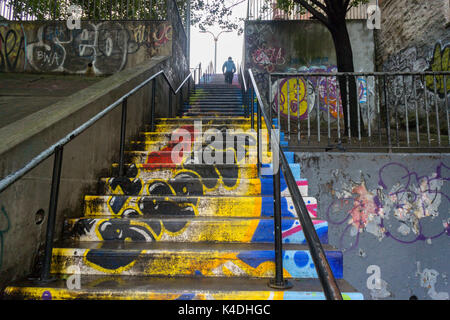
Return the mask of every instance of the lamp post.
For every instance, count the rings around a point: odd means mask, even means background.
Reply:
[[[215,43],[215,47],[214,64],[214,73],[217,73],[217,42],[219,37],[222,33],[231,32],[230,30],[224,30],[226,31],[221,31],[216,37],[212,32],[208,31],[200,31],[200,33],[210,33],[213,37]]]

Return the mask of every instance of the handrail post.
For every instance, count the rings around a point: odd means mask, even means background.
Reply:
[[[262,157],[261,150],[261,136],[260,138],[261,132],[261,115],[259,103],[257,100],[257,172],[259,177],[260,175],[261,169],[260,171],[261,165],[261,155]]]
[[[169,109],[169,117],[172,117],[172,92],[170,86],[168,91],[169,93],[168,99]]]
[[[270,123],[272,129],[273,120],[272,117],[272,77],[270,73],[269,74],[269,107],[269,119],[268,119]]]
[[[184,101],[183,96],[183,90],[181,87],[180,91],[179,106],[177,114],[179,114],[181,117],[183,106]]]
[[[62,164],[63,158],[63,146],[57,146],[55,150],[52,180],[50,197],[49,208],[49,212],[47,224],[46,237],[46,241],[45,245],[43,265],[40,280],[42,281],[46,281],[50,280],[51,261],[52,257],[53,245],[54,234],[56,221],[56,213],[58,201],[59,188],[60,184]]]
[[[127,111],[127,98],[125,98],[122,103],[121,127],[120,139],[119,168],[119,177],[123,177],[124,175],[124,150],[126,131]]]
[[[152,133],[154,130],[154,118],[155,108],[156,90],[156,79],[155,77],[152,81],[152,89],[151,106],[151,110],[150,115],[151,119],[150,123],[151,125],[151,129]]]
[[[251,128],[254,129],[254,101],[255,95],[255,91],[254,87],[251,91],[251,95],[250,99],[251,99],[250,103],[251,109],[250,107],[251,117]]]
[[[282,232],[281,209],[281,183],[280,181],[281,177],[279,164],[272,162],[273,178],[273,188],[274,192],[273,196],[274,214],[274,235],[275,257],[275,278],[270,280],[269,287],[277,289],[288,289],[292,287],[292,284],[283,278],[283,261],[282,238]],[[279,139],[279,133],[277,133],[277,139]],[[281,154],[281,150],[277,151]]]

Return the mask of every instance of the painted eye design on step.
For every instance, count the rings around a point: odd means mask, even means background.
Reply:
[[[107,184],[112,191],[117,192],[116,188],[120,186],[121,190],[124,195],[138,195],[141,191],[143,186],[142,182],[138,177],[139,171],[137,167],[133,164],[127,168],[126,172],[124,177],[115,177],[108,180]]]
[[[203,190],[203,186],[198,176],[191,172],[181,172],[176,175],[174,179],[169,182],[175,191],[176,195],[183,196],[200,196],[204,194]],[[198,204],[196,199],[194,204]],[[192,204],[192,199],[191,202]]]
[[[98,227],[98,232],[102,235],[103,240],[110,241],[137,241],[150,242],[154,241],[160,235],[161,231],[161,225],[160,221],[149,221],[144,224],[133,224],[131,220],[117,219],[113,219],[106,221],[102,222]]]
[[[175,181],[180,179],[173,179],[173,186],[164,181],[156,181],[150,184],[148,188],[148,192],[149,196],[142,197],[139,202],[139,208],[145,216],[191,216],[195,215],[194,206],[197,204],[198,198],[180,198],[178,197],[174,199],[166,198],[168,196],[188,196],[190,191],[195,192],[196,189],[198,193],[201,186],[198,179],[191,179],[194,180],[186,183],[175,183]],[[182,176],[187,177],[187,173]]]

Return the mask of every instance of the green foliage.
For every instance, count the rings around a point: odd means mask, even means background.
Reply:
[[[277,0],[277,8],[287,13],[296,13],[305,14],[308,9],[301,3],[303,2],[310,6],[318,12],[326,15],[323,10],[319,7],[318,2],[324,4],[324,0],[302,0],[304,1],[298,0]],[[356,7],[360,5],[369,3],[369,0],[351,0],[347,8],[347,12],[351,7]],[[344,6],[344,1],[338,1],[338,5]],[[269,2],[272,0],[266,0]],[[310,13],[314,14],[313,12]],[[331,0],[334,1],[336,0]]]
[[[243,31],[243,19],[237,19],[232,17],[232,10],[234,5],[247,1],[233,1],[235,2],[224,0],[191,0],[191,24],[198,26],[200,30],[205,30],[209,27],[218,25],[221,29],[228,30],[236,30],[240,35]]]
[[[70,16],[69,9],[70,5],[77,5],[82,7],[83,13],[82,19],[103,20],[116,19],[121,20],[134,19],[138,20],[142,19],[149,20],[163,20],[166,16],[166,0],[90,0],[66,0],[62,1],[46,0],[11,0],[6,1],[16,14],[15,20],[27,16],[33,17],[38,20],[53,20],[55,16],[57,20],[66,19]],[[191,6],[191,24],[196,25],[202,30],[215,25],[227,30],[236,30],[241,34],[243,31],[242,19],[237,19],[232,17],[232,10],[235,5],[248,0],[190,0]],[[187,0],[175,0],[178,6],[179,12],[184,22],[186,15]]]

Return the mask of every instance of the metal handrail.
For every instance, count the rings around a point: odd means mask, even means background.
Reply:
[[[272,88],[272,79],[276,82],[276,96],[272,96],[273,91],[269,89],[269,117],[275,109],[281,127],[281,114],[287,121],[287,139],[292,139],[291,122],[296,124],[297,147],[304,143],[309,148],[323,148],[327,151],[335,149],[343,151],[350,149],[383,148],[391,152],[395,149],[407,148],[434,149],[448,149],[450,145],[450,117],[448,91],[449,71],[373,72],[329,72],[319,69],[298,71],[269,73],[269,87]],[[300,99],[300,80],[307,86],[304,102],[307,108],[300,114],[301,108],[297,108],[297,114],[283,111],[280,106],[294,102],[298,105],[302,103]],[[297,91],[297,97],[291,98],[292,88],[285,86],[286,82],[299,84],[293,89]],[[303,126],[304,139],[302,139],[301,120],[306,120]],[[448,139],[448,144],[444,146],[443,138],[446,134]],[[310,145],[311,139],[316,139],[318,145]],[[285,97],[286,101],[281,102],[280,97]],[[332,136],[332,132],[336,132],[338,136]],[[314,107],[316,112],[311,112]],[[333,145],[333,140],[338,143]],[[286,90],[287,94],[281,91]]]
[[[274,77],[287,76],[321,76],[325,77],[346,76],[404,76],[423,75],[425,76],[430,75],[428,76],[439,75],[450,75],[450,71],[425,71],[421,72],[337,72],[333,73],[321,72],[298,72],[290,73],[284,72],[286,73],[276,72],[269,74]]]
[[[341,293],[328,262],[323,248],[310,217],[302,196],[299,190],[284,153],[279,144],[279,134],[277,139],[270,138],[272,149],[272,155],[279,155],[281,167],[287,185],[298,217],[302,226],[303,232],[313,260],[319,278],[324,291],[326,298],[330,300],[342,300]],[[264,104],[262,99],[251,69],[248,69],[248,71],[253,89],[253,93],[257,99],[258,123],[258,136],[260,125],[260,117],[263,116],[267,128],[273,128],[270,118],[266,114],[264,110]],[[275,226],[275,230],[281,234],[281,212],[278,212],[278,217],[275,217],[275,224],[280,224]],[[282,263],[281,258],[281,248],[276,249],[276,255],[278,251],[279,256],[275,263]],[[277,243],[276,239],[275,247],[282,245],[280,236]],[[274,199],[280,192],[280,190],[274,190]],[[279,171],[273,181],[279,180]],[[273,172],[278,171],[274,163]],[[253,113],[253,100],[252,102],[252,115]],[[277,215],[275,211],[273,215]]]
[[[124,151],[126,127],[127,109],[127,104],[128,98],[153,80],[152,90],[151,109],[151,125],[153,131],[156,88],[156,78],[161,74],[169,86],[169,109],[171,109],[171,94],[180,92],[180,102],[183,101],[182,93],[181,89],[197,68],[194,68],[184,80],[180,86],[175,90],[164,70],[157,72],[128,92],[90,119],[46,149],[30,161],[23,167],[0,180],[0,193],[2,192],[53,154],[55,155],[51,188],[49,210],[47,225],[44,259],[40,280],[45,281],[49,280],[50,276],[50,270],[57,206],[62,163],[63,159],[63,150],[64,146],[89,128],[111,111],[121,104],[122,106],[120,145],[119,174],[121,178],[124,174]]]
[[[243,81],[244,87],[244,92],[247,92],[247,86],[245,78],[245,71],[243,65],[240,65],[239,70],[240,68],[240,73]]]

